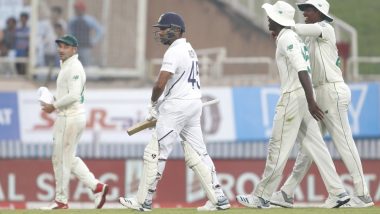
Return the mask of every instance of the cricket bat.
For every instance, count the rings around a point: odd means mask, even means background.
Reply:
[[[140,122],[134,125],[127,129],[127,132],[129,136],[130,136],[143,130],[149,128],[154,127],[156,124],[157,120],[147,120]]]
[[[156,124],[157,120],[147,120],[140,122],[134,125],[127,129],[127,132],[129,136],[130,136],[143,130],[149,128],[154,127]],[[209,101],[203,103],[202,107],[215,104],[219,102],[218,98],[213,100]]]

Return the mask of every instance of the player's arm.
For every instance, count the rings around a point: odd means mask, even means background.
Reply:
[[[146,120],[151,121],[157,119],[158,115],[157,105],[157,101],[162,94],[164,90],[169,79],[170,79],[172,75],[173,74],[169,72],[164,70],[161,70],[158,77],[152,90],[151,101],[151,102],[148,106],[148,115],[146,116]]]
[[[321,109],[320,109],[315,101],[313,91],[312,85],[310,77],[308,70],[310,69],[309,58],[308,50],[303,43],[299,42],[298,38],[294,37],[288,39],[291,40],[287,42],[285,47],[281,50],[285,51],[285,53],[289,59],[292,66],[298,73],[298,77],[303,88],[305,92],[306,97],[308,104],[309,110],[312,116],[317,120],[323,119],[323,113]]]
[[[322,35],[322,27],[317,23],[313,23],[315,24],[296,24],[294,28],[295,31],[298,35],[303,36],[317,37],[321,37]]]
[[[162,94],[165,88],[168,81],[171,77],[174,74],[172,73],[167,71],[161,70],[158,77],[152,90],[152,92],[151,99],[152,103],[158,102],[157,101]]]
[[[315,101],[313,92],[312,85],[308,71],[304,70],[298,72],[298,76],[302,86],[305,92],[306,97],[308,104],[309,110],[312,116],[318,121],[323,119],[323,111],[320,109]]]
[[[169,49],[169,50],[165,52],[163,59],[162,65],[160,70],[159,75],[152,90],[151,101],[153,103],[157,102],[157,101],[162,94],[166,86],[168,81],[172,76],[175,72],[177,67],[178,62],[176,54],[173,50]]]
[[[327,24],[323,22],[317,22],[319,23],[309,24],[296,24],[294,28],[295,32],[299,35],[302,36],[311,37],[315,37],[313,38],[319,37],[326,40],[329,40],[335,44],[335,32],[333,27],[329,24]]]

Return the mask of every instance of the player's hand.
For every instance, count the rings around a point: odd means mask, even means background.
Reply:
[[[54,105],[45,103],[43,102],[41,102],[42,110],[47,113],[53,113],[51,112],[55,111],[55,109]]]
[[[318,121],[322,120],[324,116],[324,113],[323,112],[316,103],[317,102],[313,102],[307,107],[309,107],[309,111],[314,118],[315,119]]]
[[[157,111],[158,104],[157,100],[156,102],[151,102],[148,106],[148,115],[146,116],[146,120],[153,120],[157,119],[158,115],[158,109]]]

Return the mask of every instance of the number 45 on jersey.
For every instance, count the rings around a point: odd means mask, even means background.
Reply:
[[[199,78],[199,70],[198,61],[193,61],[192,63],[192,67],[188,78],[188,82],[192,84],[192,89],[194,89],[195,85],[196,85],[198,89],[200,89]]]

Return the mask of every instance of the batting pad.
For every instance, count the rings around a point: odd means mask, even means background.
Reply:
[[[156,133],[157,132],[153,131],[152,136],[152,138],[150,142],[146,147],[144,151],[144,155],[143,159],[144,159],[143,171],[138,190],[137,195],[137,199],[140,204],[144,203],[148,193],[149,188],[151,187],[157,178],[158,169],[159,147]]]
[[[217,204],[218,201],[213,187],[212,180],[212,176],[211,171],[207,165],[201,160],[201,158],[197,152],[185,141],[182,142],[184,152],[186,165],[193,170],[195,174],[198,178],[199,179],[204,190],[205,191],[208,198],[213,204]]]

